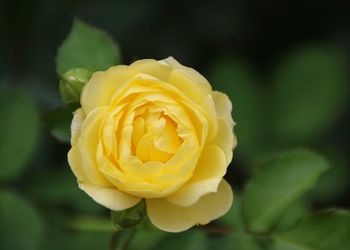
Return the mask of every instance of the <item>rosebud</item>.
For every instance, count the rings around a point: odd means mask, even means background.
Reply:
[[[83,68],[76,68],[70,70],[66,72],[62,75],[60,77],[60,82],[59,86],[61,95],[64,102],[68,104],[72,104],[79,103],[80,99],[81,92],[84,85],[88,82],[90,78],[92,73],[88,70]]]
[[[137,226],[143,219],[145,217],[146,211],[145,201],[141,200],[137,205],[128,209],[120,211],[111,211],[111,217],[114,224],[117,228],[123,228],[121,229],[130,228]]]

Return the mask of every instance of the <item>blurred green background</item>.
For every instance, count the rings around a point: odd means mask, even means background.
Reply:
[[[161,59],[172,55],[183,64],[195,68],[209,79],[214,89],[223,91],[229,95],[233,104],[233,117],[237,123],[236,130],[239,145],[234,154],[234,158],[226,177],[239,197],[247,182],[261,164],[283,150],[298,147],[310,148],[322,154],[330,162],[331,169],[323,174],[311,191],[290,210],[289,217],[279,227],[290,227],[307,211],[333,207],[350,208],[350,154],[350,98],[349,66],[350,50],[350,31],[349,8],[344,1],[280,1],[272,0],[208,1],[180,0],[172,2],[156,0],[145,1],[51,0],[0,0],[0,225],[0,249],[107,249],[113,228],[108,219],[109,214],[107,210],[99,206],[78,189],[76,181],[67,164],[66,155],[70,145],[64,142],[69,138],[68,129],[71,112],[57,108],[63,105],[59,95],[55,61],[57,50],[69,33],[75,16],[92,25],[107,31],[119,45],[122,63],[128,64],[137,59],[148,58]],[[177,235],[165,234],[153,229],[140,231],[131,245],[130,249],[173,249],[180,246],[184,249],[210,249],[211,238],[217,240],[224,249],[230,249],[220,235],[225,235],[228,228],[241,227],[234,209],[227,216],[205,227]],[[239,232],[230,240],[234,249],[259,249]],[[46,115],[54,109],[56,116]],[[239,202],[237,197],[235,208]]]

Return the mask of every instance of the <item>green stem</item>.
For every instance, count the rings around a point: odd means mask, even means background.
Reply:
[[[117,241],[118,235],[119,232],[117,231],[118,232],[114,232],[111,236],[109,244],[109,250],[115,250],[116,248]]]
[[[109,244],[109,250],[116,250],[118,247],[118,243],[121,243],[122,247],[120,248],[123,250],[128,250],[133,239],[136,233],[136,228],[132,228],[129,232],[124,231],[120,231],[114,232],[111,236]],[[124,232],[128,233],[126,240],[122,235],[121,235]],[[125,239],[125,241],[123,240]],[[123,242],[124,241],[124,244]]]
[[[124,250],[128,250],[131,243],[136,233],[136,228],[133,228],[128,238],[124,244],[123,248],[121,249]]]

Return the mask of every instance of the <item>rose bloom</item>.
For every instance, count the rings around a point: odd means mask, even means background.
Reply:
[[[75,111],[71,127],[71,148],[68,154],[68,160],[81,188],[98,203],[112,210],[124,210],[137,204],[141,199],[145,199],[148,217],[155,226],[164,231],[175,232],[183,231],[195,225],[205,224],[223,215],[230,209],[233,199],[233,194],[230,186],[223,178],[232,157],[232,151],[236,144],[236,138],[233,132],[234,123],[231,114],[232,104],[225,94],[213,90],[207,80],[196,71],[180,64],[174,59],[170,57],[160,61],[149,59],[136,61],[129,66],[121,65],[109,68],[107,71],[94,73],[88,83],[84,86],[81,96],[81,107]]]

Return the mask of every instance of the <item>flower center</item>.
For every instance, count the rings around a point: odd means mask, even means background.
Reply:
[[[137,115],[135,117],[133,123],[132,144],[131,153],[136,156],[143,162],[156,161],[165,163],[176,153],[183,140],[183,139],[178,136],[177,129],[177,124],[167,115],[162,111],[155,111],[151,109],[143,107],[136,111]]]

